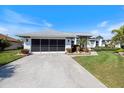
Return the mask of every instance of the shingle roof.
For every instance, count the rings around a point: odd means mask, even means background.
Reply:
[[[19,41],[14,38],[10,37],[6,35],[0,34],[0,39],[7,39],[9,41],[13,42],[17,42]]]
[[[70,33],[57,31],[49,29],[45,30],[44,30],[40,32],[36,32],[28,33],[18,35],[16,36],[25,37],[75,37],[77,35],[89,36],[93,36],[90,34],[88,34],[84,33],[86,34],[80,33],[81,34],[77,33]]]

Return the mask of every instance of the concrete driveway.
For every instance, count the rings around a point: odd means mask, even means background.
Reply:
[[[34,55],[28,56],[11,63],[0,68],[0,87],[18,87],[26,88],[30,87],[31,88],[35,87],[36,88],[48,88],[50,87],[55,88],[59,87],[60,88],[81,88],[79,87],[86,88],[93,88],[106,87],[92,75],[86,70],[82,67],[74,60],[69,56],[64,54],[43,54],[45,55],[40,54],[38,55]]]

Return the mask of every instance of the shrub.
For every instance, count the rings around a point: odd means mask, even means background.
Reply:
[[[80,48],[80,51],[83,52],[84,50],[84,48]]]
[[[81,48],[80,51],[83,52],[89,52],[89,49],[87,48]]]
[[[72,49],[70,48],[66,48],[67,53],[72,53]]]
[[[22,49],[21,52],[23,54],[29,54],[29,50],[27,49]]]
[[[0,39],[0,51],[1,51],[10,46],[11,45],[8,40],[4,39]]]
[[[23,46],[19,46],[21,47],[17,47],[17,49],[23,49]]]
[[[100,47],[95,47],[97,48],[93,48],[93,50],[98,51],[114,51],[120,48],[112,48]]]
[[[84,48],[83,51],[84,52],[89,52],[89,49],[88,48]]]
[[[120,48],[120,49],[115,50],[115,53],[124,52],[124,49]]]
[[[72,52],[76,52],[76,50],[79,45],[74,45],[72,48]]]

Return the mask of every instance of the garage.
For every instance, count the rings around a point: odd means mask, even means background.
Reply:
[[[31,51],[34,52],[41,52],[54,51],[65,51],[65,39],[32,39],[31,46]]]

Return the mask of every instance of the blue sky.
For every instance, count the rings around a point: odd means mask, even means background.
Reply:
[[[112,37],[111,30],[114,29],[118,28],[122,25],[124,24],[124,6],[88,6],[84,5],[80,6],[48,6],[44,5],[38,6],[34,6],[28,5],[30,6],[0,6],[0,33],[7,34],[13,36],[14,36],[17,34],[26,33],[31,32],[40,31],[45,28],[48,28],[62,31],[67,32],[83,32],[92,33],[95,35],[101,35],[105,37],[106,38],[110,38]]]

